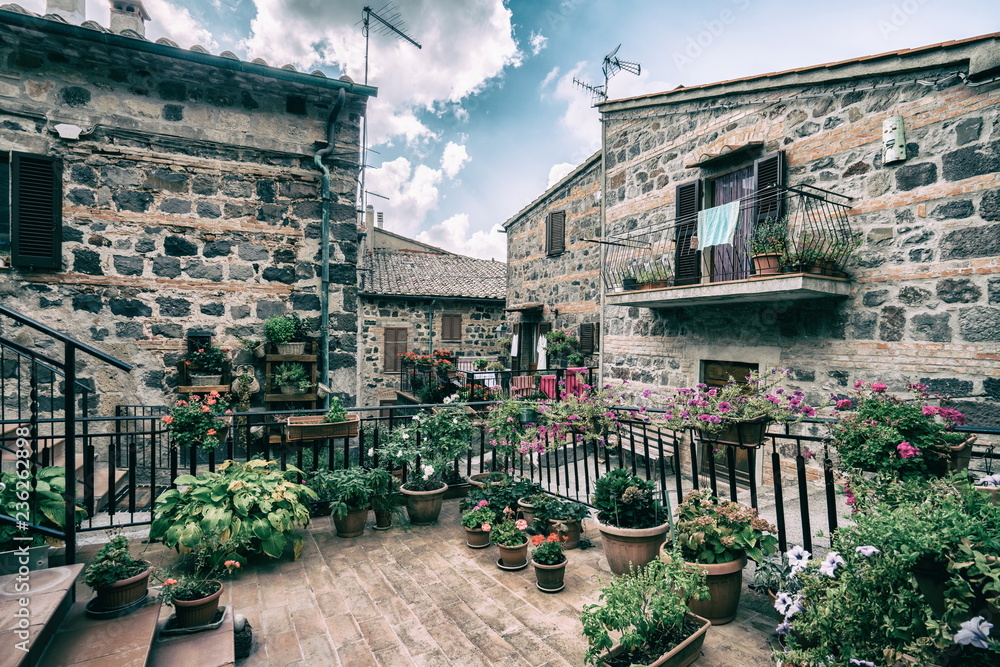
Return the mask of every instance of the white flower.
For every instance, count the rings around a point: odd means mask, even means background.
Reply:
[[[403,456],[403,450],[401,449],[397,451],[396,458],[402,458]]]
[[[845,561],[842,559],[837,551],[830,551],[821,565],[819,569],[820,573],[833,578],[834,574],[838,567],[845,564]]]
[[[792,602],[791,596],[786,592],[779,592],[776,597],[774,607],[782,616],[786,616],[789,608]]]
[[[957,644],[969,644],[977,648],[986,649],[989,647],[989,635],[992,628],[993,624],[986,622],[983,616],[977,616],[961,624],[961,628],[954,636],[954,642]]]
[[[367,452],[367,455],[370,457],[374,455],[374,448],[369,448]]]
[[[407,433],[403,433],[400,437],[404,440],[408,440],[409,438],[409,434]]]
[[[870,557],[876,554],[882,553],[879,549],[873,546],[860,546],[855,548],[857,553],[865,557]]]
[[[424,465],[423,468],[424,475],[424,479],[429,479],[431,475],[433,475],[434,471],[434,467],[430,465]]]
[[[796,545],[786,553],[792,572],[799,572],[806,569],[808,561],[811,556],[810,552],[805,550],[802,546]]]
[[[459,423],[457,418],[454,418],[452,423],[457,425]]]
[[[454,400],[454,396],[449,396],[444,398],[442,402],[445,404],[449,404],[450,403]]]

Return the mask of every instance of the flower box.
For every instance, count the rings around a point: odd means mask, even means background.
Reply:
[[[669,652],[647,666],[649,667],[685,667],[693,663],[700,655],[708,629],[712,626],[709,621],[692,613],[688,612],[685,617],[687,621],[699,625],[698,630],[686,638]],[[603,661],[603,665],[610,665],[609,659],[613,659],[623,652],[624,648],[617,643],[609,652]]]
[[[358,436],[360,416],[349,413],[347,421],[339,422],[323,422],[324,415],[295,416],[289,417],[285,429],[285,439],[291,441],[349,437],[354,437]]]

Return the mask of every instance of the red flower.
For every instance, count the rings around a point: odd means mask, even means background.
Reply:
[[[544,542],[545,540],[544,536],[540,535],[535,535],[531,537],[531,541],[533,546],[538,546]]]
[[[162,421],[167,424],[171,424],[174,420],[173,416],[168,415],[163,417],[162,416]]]
[[[214,429],[208,429],[207,431],[207,435],[212,436],[216,435],[217,431]]]

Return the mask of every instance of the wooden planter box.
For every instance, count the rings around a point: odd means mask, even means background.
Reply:
[[[331,438],[354,437],[358,435],[360,417],[355,414],[348,414],[348,421],[328,423],[322,422],[324,415],[315,415],[295,417],[290,417],[285,427],[285,436],[288,441],[323,439]]]

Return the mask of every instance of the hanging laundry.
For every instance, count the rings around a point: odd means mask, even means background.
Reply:
[[[698,249],[702,250],[708,247],[732,243],[738,223],[740,211],[740,201],[734,201],[729,203],[704,210],[698,212],[697,232],[698,244]]]

